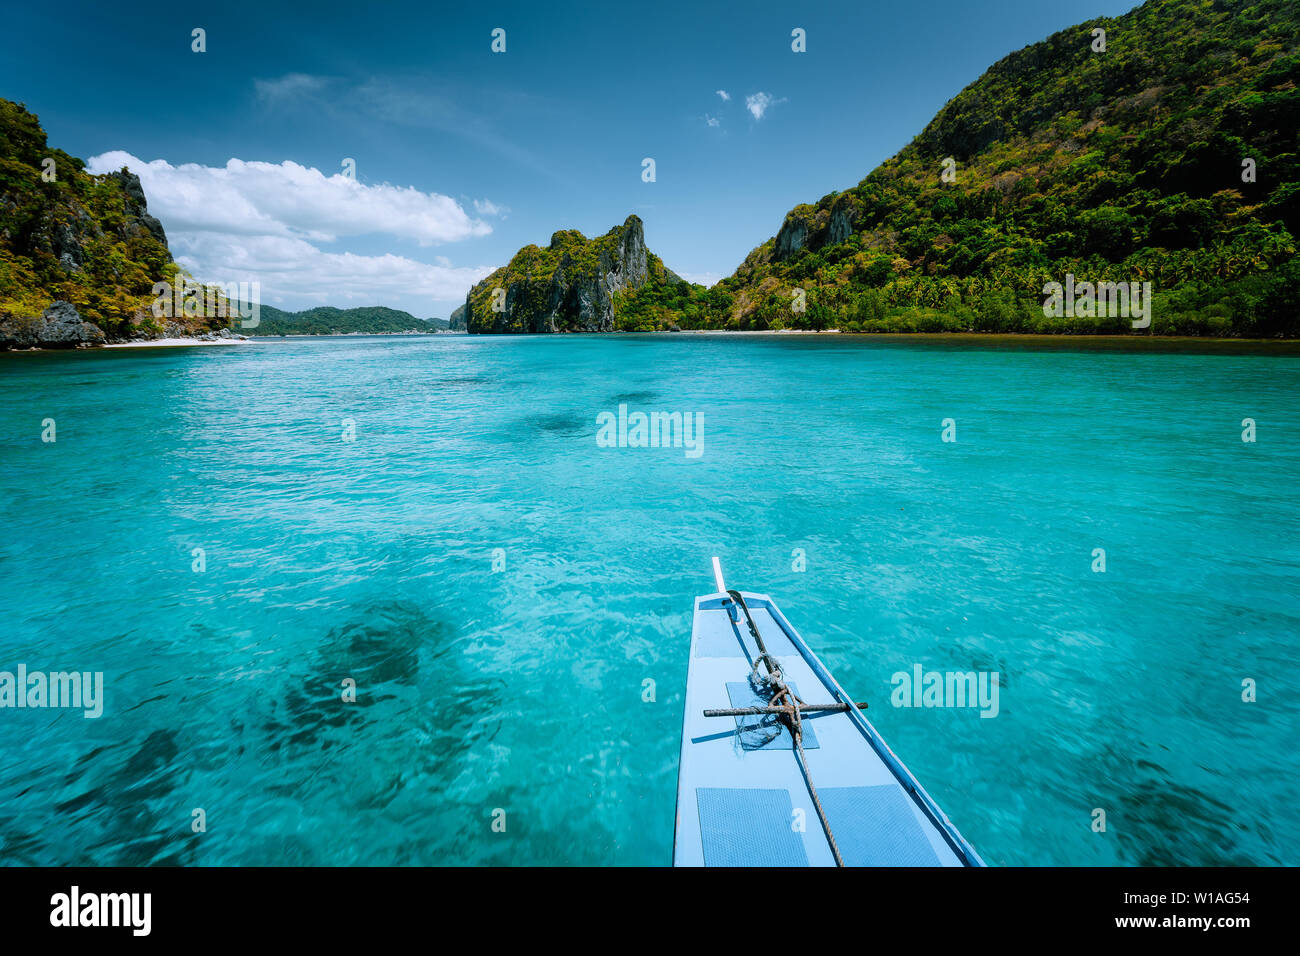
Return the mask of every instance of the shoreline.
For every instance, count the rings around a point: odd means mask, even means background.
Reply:
[[[403,337],[468,334],[463,331],[440,330],[430,332],[415,330],[410,330],[398,332],[333,332],[311,333],[292,332],[288,333],[249,333],[246,338],[268,340],[284,338],[330,338],[353,337]]]
[[[211,346],[233,346],[249,344],[250,340],[246,339],[224,338],[212,340],[204,340],[196,338],[165,338],[153,340],[140,340],[106,344],[101,348],[108,349],[141,348],[165,348]],[[82,351],[95,351],[93,349]]]
[[[1032,351],[1077,351],[1162,354],[1201,354],[1300,356],[1300,339],[1216,338],[1189,336],[1094,335],[1041,333],[917,332],[848,332],[838,329],[816,330],[800,329],[754,330],[693,329],[674,331],[587,333],[450,333],[471,338],[562,338],[574,335],[607,338],[653,336],[666,338],[700,336],[718,338],[835,337],[845,343],[872,343],[887,347],[917,346],[960,349],[999,348]],[[249,345],[260,340],[368,338],[426,338],[449,333],[346,333],[304,334],[207,339],[187,337],[120,342],[91,347],[8,349],[0,354],[90,352],[114,349],[151,349]]]
[[[1300,355],[1300,339],[1276,339],[1181,336],[1057,334],[1050,333],[843,333],[852,340],[879,339],[892,343],[904,343],[917,340],[930,344],[961,346],[1017,346],[1044,351],[1065,350],[1082,346],[1093,351],[1122,351],[1164,353],[1205,351],[1217,354],[1243,354]]]
[[[849,332],[839,329],[818,331],[806,330],[737,331],[698,329],[688,331],[693,334],[722,337],[741,336],[776,336],[781,335],[820,336],[834,334],[849,342],[860,343],[877,342],[883,345],[926,345],[954,347],[1017,348],[1040,351],[1062,351],[1073,350],[1164,353],[1257,354],[1261,355],[1300,356],[1300,339],[1271,339],[1187,336],[1105,335],[1054,333],[911,332]],[[630,333],[657,335],[674,333]]]
[[[961,347],[1009,347],[1045,351],[1062,351],[1081,348],[1091,351],[1171,353],[1200,351],[1227,354],[1300,355],[1300,339],[1280,339],[1146,335],[1108,335],[1052,333],[918,332],[850,332],[840,329],[815,330],[793,329],[767,330],[682,329],[676,332],[660,330],[640,332],[573,333],[473,333],[470,338],[561,338],[573,336],[616,337],[656,337],[711,336],[717,338],[748,337],[804,337],[835,336],[849,342],[888,345],[915,345]]]
[[[676,332],[668,331],[663,334],[673,335],[683,332],[693,334],[724,334],[730,336],[779,335],[828,335],[849,334],[838,328],[820,330],[808,329],[737,330],[713,329],[680,329]],[[627,334],[658,334],[656,333],[623,333]]]
[[[69,353],[76,354],[97,353],[107,350],[124,349],[171,348],[216,346],[234,346],[251,344],[251,339],[228,339],[206,340],[195,338],[164,338],[153,340],[141,340],[69,347],[35,347],[0,349],[0,355],[39,354],[58,354]]]

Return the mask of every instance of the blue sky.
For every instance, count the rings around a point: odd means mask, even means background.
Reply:
[[[323,3],[301,8],[269,2],[111,5],[86,3],[11,5],[0,45],[0,94],[38,113],[53,145],[104,167],[139,166],[152,207],[167,228],[173,251],[201,280],[260,280],[264,301],[285,308],[384,304],[423,316],[449,314],[471,283],[528,243],[545,244],[560,227],[599,235],[634,212],[644,219],[649,246],[680,274],[704,282],[730,274],[752,248],[776,232],[786,209],[853,184],[908,142],[945,102],[1002,56],[1075,23],[1132,9],[1133,0],[1005,0],[995,3],[758,2],[704,3]],[[791,30],[806,30],[807,53],[791,52]],[[506,53],[491,53],[491,31],[506,30]],[[193,28],[205,29],[207,52],[191,52]],[[655,159],[656,182],[642,182],[642,159]],[[343,180],[343,159],[356,160],[356,182]]]

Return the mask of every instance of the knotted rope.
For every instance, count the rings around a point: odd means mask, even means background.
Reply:
[[[837,866],[843,867],[844,863],[834,836],[808,769],[802,741],[802,709],[806,706],[785,681],[779,664],[768,652],[756,625],[744,600],[738,591],[728,590],[728,594],[742,611],[749,631],[755,641],[759,653],[753,660],[749,682],[755,693],[768,696],[768,713],[776,712],[777,719],[783,721],[792,736],[795,754]],[[768,674],[759,674],[760,661],[764,666]]]

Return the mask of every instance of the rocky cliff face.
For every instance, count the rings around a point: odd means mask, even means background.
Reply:
[[[650,285],[680,282],[646,246],[642,221],[635,214],[603,236],[589,240],[575,229],[556,232],[545,249],[532,245],[522,248],[506,267],[497,270],[469,291],[464,309],[465,326],[470,333],[608,332],[614,330],[617,305],[623,295]]]
[[[147,202],[142,185],[137,175],[125,169],[106,174],[106,178],[112,179],[118,183],[124,195],[124,213],[128,231],[145,231],[163,246],[167,248],[167,239],[161,222],[147,212]]]
[[[832,205],[816,207],[803,204],[788,213],[774,241],[773,258],[779,262],[787,261],[804,248],[816,250],[826,246],[833,246],[843,242],[853,234],[855,224],[861,215],[861,203],[855,202],[852,196],[842,193]]]
[[[37,348],[52,349],[93,347],[104,344],[106,339],[104,332],[96,325],[83,321],[75,306],[65,301],[56,301],[39,316],[20,318],[0,319],[0,350]]]
[[[50,255],[65,273],[83,275],[90,255],[88,245],[106,239],[126,243],[142,237],[151,237],[168,253],[165,233],[160,221],[147,212],[147,204],[139,177],[125,169],[104,176],[120,188],[121,216],[106,230],[102,221],[75,197],[68,197],[63,201],[44,204],[25,229],[7,229],[0,233],[0,239],[7,240],[12,251],[27,258]],[[19,208],[19,197],[6,192],[0,200],[0,208],[12,213]]]
[[[49,145],[37,117],[18,104],[0,98],[0,349],[75,347],[165,334],[164,323],[150,313],[153,283],[172,280],[176,271],[161,222],[150,214],[139,178],[126,169],[101,176],[86,174],[83,161]],[[207,332],[212,322],[180,316],[171,324],[184,326],[187,333]]]
[[[461,305],[452,312],[449,318],[449,331],[463,332],[467,330],[466,317],[466,305]]]

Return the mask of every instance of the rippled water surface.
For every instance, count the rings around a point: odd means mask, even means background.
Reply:
[[[1296,864],[1300,838],[1296,702],[1300,697],[1300,359],[943,347],[843,338],[683,336],[534,338],[422,337],[259,342],[246,347],[0,356],[0,669],[103,671],[106,703],[99,720],[68,710],[0,709],[0,862],[25,864],[668,864],[692,596],[712,590],[708,557],[721,555],[730,585],[771,594],[965,835],[991,864]],[[929,670],[997,670],[1001,712],[891,707],[891,675],[919,663]],[[597,446],[596,415],[619,408],[702,414],[704,451]],[[1093,808],[1107,810],[1107,833],[1091,832]],[[943,418],[956,420],[957,443],[940,441]],[[1242,419],[1257,422],[1258,441],[1242,442]],[[357,702],[341,701],[343,679],[356,680]],[[1241,701],[1244,679],[1256,680],[1258,702]],[[56,420],[57,442],[41,442],[45,418]],[[1106,573],[1092,572],[1094,548],[1106,550]],[[193,809],[205,810],[207,832],[192,832]]]

